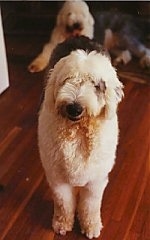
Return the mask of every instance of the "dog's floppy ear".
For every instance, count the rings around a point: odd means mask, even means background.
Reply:
[[[49,69],[51,70],[47,71],[45,82],[45,88],[44,101],[44,105],[46,108],[47,109],[50,111],[53,109],[54,109],[54,89],[55,81],[53,77],[52,78],[53,70],[54,69]]]
[[[56,22],[57,27],[58,26],[62,25],[63,11],[63,9],[61,9],[58,14],[57,17]]]
[[[106,119],[111,119],[116,113],[118,104],[122,99],[123,95],[124,97],[123,91],[123,87],[122,83],[118,81],[119,84],[113,88],[111,87],[107,87],[105,93],[105,98],[106,102],[105,109],[105,115]]]
[[[94,20],[94,19],[90,12],[89,11],[89,15],[88,22],[90,26],[93,26],[95,21]]]
[[[62,26],[62,25],[64,21],[64,17],[66,5],[69,4],[67,2],[69,1],[66,1],[63,3],[62,4],[61,8],[60,8],[58,13],[57,14],[56,25],[58,26]]]

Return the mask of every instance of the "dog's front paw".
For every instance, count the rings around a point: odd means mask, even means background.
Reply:
[[[39,72],[45,69],[48,63],[47,59],[42,56],[39,55],[38,57],[33,60],[33,62],[31,62],[31,63],[28,67],[29,72],[33,73],[38,72]]]
[[[145,68],[147,68],[145,67],[150,68],[150,50],[147,50],[147,53],[141,58],[140,63],[141,67]]]
[[[63,235],[67,235],[65,234],[69,231],[72,231],[74,221],[72,217],[69,218],[69,216],[65,217],[67,216],[54,216],[53,219],[53,223],[52,223],[54,231],[55,232],[58,234]]]
[[[123,63],[125,65],[129,62],[131,61],[132,57],[130,51],[126,50],[124,51],[122,51],[120,55],[116,58],[115,59],[113,63],[114,66],[116,66],[121,63]]]
[[[85,218],[83,223],[83,220],[82,222],[80,221],[82,235],[83,234],[87,235],[85,236],[88,237],[90,239],[99,237],[101,230],[103,227],[101,222],[100,219],[95,220],[93,219],[89,219]]]

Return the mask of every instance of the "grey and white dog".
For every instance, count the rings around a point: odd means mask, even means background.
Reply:
[[[132,55],[140,59],[140,63],[142,67],[150,67],[150,49],[145,46],[144,42],[146,35],[150,35],[150,20],[142,19],[126,14],[121,13],[120,11],[111,11],[104,11],[98,12],[94,14],[95,24],[95,32],[94,36],[96,40],[104,46],[110,53],[115,55],[115,59],[114,62],[116,65],[120,62],[126,64],[132,59]]]

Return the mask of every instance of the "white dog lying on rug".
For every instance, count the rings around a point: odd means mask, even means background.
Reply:
[[[58,43],[62,42],[71,36],[82,35],[86,36],[92,39],[93,38],[94,26],[93,28],[94,22],[94,20],[91,14],[90,14],[88,5],[84,2],[84,1],[81,0],[77,1],[66,1],[58,14],[55,28],[52,32],[50,40],[47,44],[45,44],[42,51],[33,61],[28,67],[29,72],[37,72],[41,71],[46,68],[49,62],[50,57],[53,49],[55,48]]]
[[[117,107],[123,96],[122,85],[118,78],[115,70],[112,66],[110,60],[100,46],[88,38],[84,37],[76,37],[59,44],[52,55],[43,104],[42,105],[39,117],[38,133],[40,154],[43,166],[45,170],[46,176],[53,194],[54,202],[54,208],[53,227],[55,232],[63,235],[72,230],[76,207],[77,209],[82,233],[85,233],[88,238],[98,237],[102,228],[100,213],[102,198],[104,190],[108,182],[108,175],[114,164],[115,160],[116,148],[118,141],[118,132]],[[75,187],[79,187],[79,197],[76,202]]]

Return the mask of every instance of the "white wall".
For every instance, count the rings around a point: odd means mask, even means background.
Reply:
[[[6,52],[4,40],[3,29],[2,24],[1,9],[0,10],[0,94],[9,86],[9,82],[8,71],[7,65]]]

